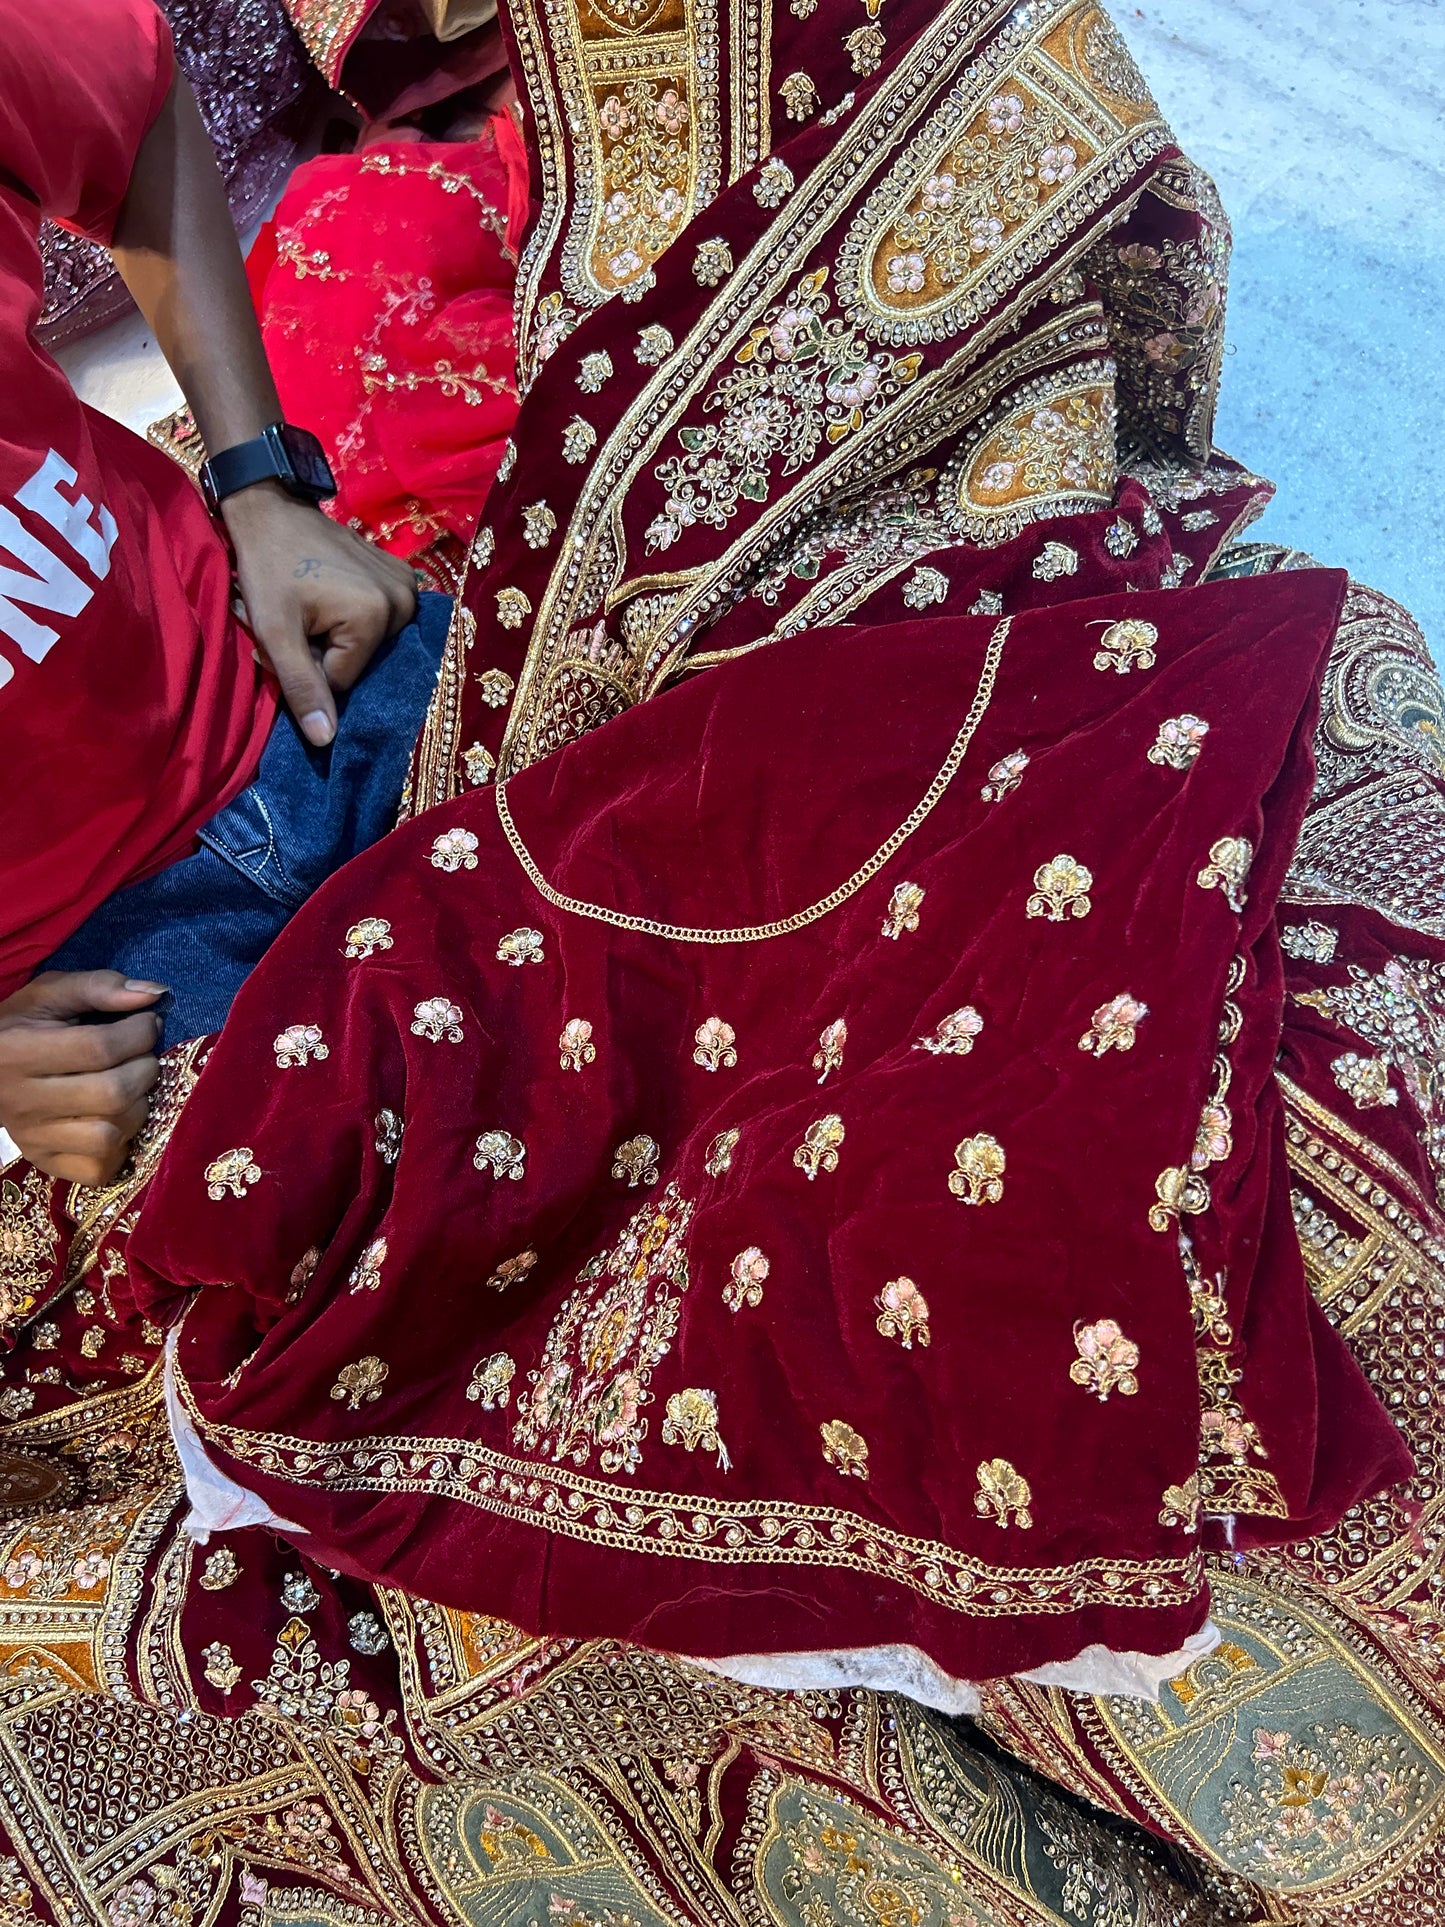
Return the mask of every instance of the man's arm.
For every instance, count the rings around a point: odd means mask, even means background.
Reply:
[[[252,439],[283,414],[264,351],[213,150],[186,79],[179,74],[140,149],[111,244],[118,267],[183,389],[206,447],[215,452]],[[268,481],[230,496],[221,509],[236,551],[240,587],[252,628],[276,670],[288,705],[311,742],[325,745],[336,732],[333,690],[352,687],[381,641],[413,616],[416,601],[412,573],[403,562],[374,548]]]

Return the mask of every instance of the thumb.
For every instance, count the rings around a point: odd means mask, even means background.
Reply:
[[[296,719],[306,739],[316,747],[326,747],[336,734],[336,706],[324,675],[313,656],[306,634],[298,629],[258,624],[254,631],[277,676],[286,705]]]
[[[76,972],[43,972],[7,1001],[11,1010],[32,1020],[65,1021],[76,1016],[97,1011],[135,1012],[144,1008],[165,992],[166,987],[146,980],[128,979],[113,969]]]

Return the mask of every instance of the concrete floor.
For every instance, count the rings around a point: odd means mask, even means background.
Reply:
[[[1412,607],[1445,661],[1445,543],[1438,462],[1445,433],[1445,4],[1440,0],[1148,0],[1113,10],[1187,151],[1215,175],[1235,224],[1236,244],[1227,368],[1218,431],[1220,445],[1279,484],[1280,495],[1259,530],[1341,566]],[[83,394],[140,429],[179,399],[141,323],[135,318],[69,351],[64,358]]]

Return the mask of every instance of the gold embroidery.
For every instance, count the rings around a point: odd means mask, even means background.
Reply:
[[[1211,1200],[1209,1185],[1188,1169],[1180,1167],[1168,1167],[1156,1179],[1156,1202],[1149,1208],[1148,1223],[1157,1232],[1166,1232],[1181,1215],[1199,1215],[1209,1208]]]
[[[819,1049],[813,1056],[812,1067],[821,1073],[817,1081],[820,1086],[830,1073],[841,1068],[848,1035],[846,1020],[840,1018],[826,1026],[819,1039]]]
[[[1108,553],[1116,559],[1125,560],[1138,548],[1139,535],[1128,521],[1121,517],[1110,524],[1104,534],[1104,544]]]
[[[810,1124],[801,1143],[794,1151],[793,1163],[804,1171],[810,1182],[814,1180],[820,1170],[830,1173],[836,1171],[838,1164],[838,1148],[845,1139],[845,1128],[840,1117],[835,1114],[828,1114]]]
[[[980,1133],[961,1141],[954,1150],[955,1169],[948,1177],[948,1188],[955,1197],[970,1205],[999,1202],[1002,1198],[1006,1158],[1003,1147],[991,1134]]]
[[[493,667],[477,675],[476,680],[484,703],[493,708],[503,708],[512,695],[515,686],[513,678],[500,668]],[[501,591],[498,598],[498,616],[504,627],[517,627],[528,609],[520,607],[527,599],[521,596],[521,602],[507,604],[515,619],[510,620],[502,613],[502,595],[520,596],[519,591]]]
[[[711,1072],[737,1066],[736,1035],[733,1027],[714,1015],[706,1019],[697,1029],[694,1035],[695,1047],[692,1060],[699,1066]]]
[[[1031,1529],[1033,1521],[1030,1509],[1032,1498],[1030,1486],[1006,1458],[995,1458],[978,1464],[977,1475],[979,1488],[975,1495],[975,1508],[984,1517],[992,1516],[999,1527],[1004,1528],[1013,1523],[1023,1529]]]
[[[1202,889],[1218,888],[1223,891],[1230,908],[1238,915],[1243,913],[1246,901],[1244,887],[1253,859],[1253,847],[1248,839],[1228,837],[1216,841],[1209,850],[1210,863],[1198,873],[1197,882]]]
[[[207,1555],[197,1582],[202,1589],[212,1592],[228,1588],[239,1577],[241,1569],[232,1550],[228,1547],[223,1547]]]
[[[1205,737],[1209,731],[1209,724],[1195,715],[1187,713],[1160,724],[1156,740],[1147,753],[1148,760],[1154,764],[1186,771],[1197,760]]]
[[[920,909],[926,893],[923,887],[904,881],[894,888],[882,928],[882,935],[896,941],[904,932],[913,933],[919,929]]]
[[[499,939],[497,950],[497,959],[517,967],[530,963],[542,963],[544,959],[543,948],[544,940],[542,931],[527,927],[520,927]]]
[[[693,265],[694,278],[700,286],[711,287],[718,285],[726,276],[732,273],[734,265],[731,249],[725,240],[715,237],[698,243]]]
[[[321,1247],[314,1245],[307,1249],[290,1273],[289,1283],[290,1287],[285,1301],[288,1305],[299,1302],[319,1266],[323,1254]]]
[[[577,465],[585,462],[598,440],[597,431],[579,415],[574,415],[563,429],[563,458],[568,464]]]
[[[776,210],[794,189],[794,177],[790,168],[778,156],[772,156],[760,167],[753,189],[754,196],[760,206],[770,210]]]
[[[261,1168],[255,1163],[252,1148],[243,1146],[223,1153],[206,1167],[204,1174],[208,1196],[214,1201],[221,1201],[229,1191],[237,1200],[248,1195],[247,1187],[257,1182],[262,1175]]]
[[[1032,567],[1031,574],[1037,581],[1050,582],[1077,574],[1079,565],[1078,552],[1069,545],[1055,540],[1047,541]]]
[[[746,1248],[735,1257],[730,1266],[730,1282],[723,1287],[722,1298],[727,1308],[736,1313],[746,1306],[756,1308],[762,1301],[764,1284],[770,1273],[770,1261],[758,1246],[754,1245]]]
[[[517,629],[532,612],[532,603],[525,592],[514,586],[505,586],[495,592],[496,611],[498,623],[505,629]]]
[[[974,444],[956,480],[955,518],[981,515],[1012,529],[1018,519],[1004,513],[1031,502],[1046,504],[1055,511],[1103,504],[1113,492],[1116,477],[1113,397],[1106,367],[1092,360],[1030,382],[1003,422]],[[1058,573],[1075,574],[1078,557],[1071,568],[1057,555]],[[1052,546],[1068,554],[1075,554],[1059,543]]]
[[[229,1694],[239,1682],[243,1669],[234,1660],[232,1649],[222,1642],[213,1642],[202,1648],[201,1657],[204,1662],[204,1676],[207,1682],[223,1693]]]
[[[473,1163],[478,1171],[490,1170],[494,1178],[520,1181],[524,1177],[526,1151],[522,1140],[504,1131],[491,1129],[476,1138]]]
[[[1337,929],[1313,920],[1301,925],[1285,926],[1280,933],[1281,948],[1286,955],[1297,960],[1325,965],[1334,960],[1338,936]]]
[[[492,752],[480,743],[474,743],[462,752],[463,767],[467,782],[474,787],[484,785],[491,777],[496,767],[496,759]]]
[[[502,1291],[526,1278],[538,1263],[538,1253],[534,1250],[528,1249],[514,1257],[501,1262],[485,1281],[486,1288]]]
[[[0,1181],[0,1318],[7,1322],[30,1312],[37,1303],[40,1289],[52,1282],[59,1236],[50,1214],[51,1183],[40,1171],[31,1168],[19,1183],[7,1177]]]
[[[661,1433],[662,1443],[682,1445],[690,1453],[699,1448],[716,1454],[721,1471],[730,1471],[730,1459],[719,1432],[716,1396],[712,1391],[690,1387],[668,1397]]]
[[[927,1348],[930,1343],[929,1306],[914,1280],[903,1276],[887,1283],[874,1301],[879,1313],[875,1326],[883,1337],[897,1337],[905,1349],[911,1349],[915,1338],[921,1347]]]
[[[845,36],[843,43],[854,72],[863,77],[873,74],[881,64],[886,44],[884,33],[875,25],[870,24],[854,30]]]
[[[1357,1109],[1397,1105],[1399,1095],[1389,1084],[1389,1059],[1363,1057],[1354,1052],[1347,1052],[1331,1061],[1330,1067],[1337,1086],[1350,1097]]]
[[[1121,1396],[1134,1396],[1139,1389],[1136,1371],[1140,1356],[1138,1346],[1126,1338],[1115,1320],[1105,1319],[1086,1325],[1078,1322],[1074,1329],[1074,1342],[1079,1355],[1070,1367],[1069,1378],[1106,1403],[1112,1391],[1117,1390]]]
[[[675,344],[671,332],[663,325],[655,323],[646,326],[639,331],[634,350],[635,358],[644,366],[658,366],[673,350]]]
[[[1130,618],[1104,624],[1094,659],[1095,670],[1126,674],[1135,669],[1146,670],[1155,666],[1159,631],[1154,623]]]
[[[965,1055],[971,1052],[976,1038],[984,1028],[984,1021],[976,1009],[969,1004],[950,1013],[940,1020],[933,1034],[917,1040],[913,1047],[937,1055]]]
[[[385,1164],[394,1165],[400,1156],[404,1128],[401,1118],[389,1108],[383,1108],[377,1115],[374,1121],[376,1149]]]
[[[779,91],[790,119],[804,122],[816,111],[820,98],[816,85],[806,72],[800,70],[789,74],[779,84]]]
[[[1079,1039],[1078,1048],[1101,1058],[1113,1047],[1126,1052],[1134,1047],[1138,1025],[1148,1013],[1148,1007],[1125,992],[1094,1010],[1089,1030]]]
[[[1094,881],[1091,871],[1069,854],[1061,854],[1037,869],[1034,875],[1034,891],[1027,900],[1026,913],[1031,918],[1043,917],[1056,922],[1065,921],[1069,915],[1079,919],[1088,916],[1092,907],[1089,893]]]
[[[950,587],[948,577],[940,570],[931,566],[917,567],[901,591],[904,607],[917,611],[946,602]]]
[[[726,1129],[715,1136],[708,1147],[704,1167],[710,1176],[719,1177],[731,1169],[732,1155],[741,1137],[741,1131],[735,1127]]]
[[[481,1403],[483,1410],[490,1411],[508,1406],[511,1395],[510,1388],[516,1372],[515,1361],[506,1352],[497,1352],[479,1362],[473,1370],[466,1392],[468,1401]]]
[[[543,500],[522,508],[523,533],[526,545],[534,549],[546,548],[557,528],[557,517]]]
[[[454,828],[444,832],[434,840],[429,860],[433,867],[447,873],[454,873],[460,870],[474,870],[479,866],[475,853],[479,841],[475,833],[461,828]]]
[[[559,1038],[560,1067],[580,1072],[584,1066],[594,1062],[597,1054],[596,1046],[592,1043],[593,1025],[585,1019],[573,1018],[566,1022]]]
[[[1256,1427],[1246,1416],[1234,1392],[1244,1376],[1241,1368],[1232,1363],[1226,1348],[1232,1340],[1231,1327],[1213,1309],[1223,1305],[1223,1278],[1206,1286],[1190,1238],[1180,1235],[1180,1254],[1195,1311],[1196,1333],[1202,1332],[1197,1353],[1201,1405],[1199,1489],[1202,1506],[1218,1514],[1242,1512],[1277,1518],[1288,1518],[1288,1508],[1274,1475],[1251,1461],[1268,1457]]]
[[[351,1273],[349,1280],[349,1291],[354,1294],[362,1290],[377,1291],[382,1284],[382,1268],[388,1254],[388,1244],[386,1238],[378,1238],[369,1244],[361,1255]]]
[[[446,1040],[456,1043],[462,1041],[462,1011],[443,996],[420,1001],[415,1007],[410,1028],[413,1034],[425,1037],[434,1042]]]
[[[994,803],[1018,787],[1031,760],[1025,752],[1019,749],[998,760],[988,771],[988,781],[980,790],[981,800]]]
[[[390,922],[383,918],[365,917],[348,929],[343,954],[349,959],[366,959],[376,951],[384,951],[393,947]]]
[[[868,1460],[870,1451],[865,1440],[852,1426],[837,1418],[820,1425],[823,1458],[844,1476],[851,1476],[866,1481],[869,1476]]]
[[[589,395],[599,392],[605,381],[611,377],[614,371],[610,355],[605,349],[586,353],[579,362],[579,371],[576,378],[577,385],[582,392]]]
[[[650,1185],[657,1183],[659,1176],[659,1146],[648,1134],[640,1134],[616,1147],[612,1169],[613,1179],[625,1179],[630,1189],[639,1184]]]
[[[329,1394],[333,1401],[345,1401],[348,1411],[359,1411],[363,1405],[379,1400],[384,1383],[389,1374],[389,1367],[375,1355],[365,1355],[358,1361],[343,1368]]]
[[[1178,1527],[1189,1533],[1197,1531],[1200,1509],[1200,1482],[1197,1471],[1179,1485],[1170,1485],[1164,1489],[1158,1523],[1166,1527]]]

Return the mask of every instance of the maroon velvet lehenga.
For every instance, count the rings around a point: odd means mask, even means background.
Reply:
[[[244,992],[222,1039],[174,1052],[132,1170],[88,1194],[11,1166],[0,1199],[8,1297],[0,1627],[0,1897],[18,1919],[669,1923],[1143,1927],[1265,1920],[1420,1927],[1435,1914],[1445,1753],[1440,1537],[1442,884],[1441,688],[1408,618],[1332,571],[1235,539],[1266,490],[1210,447],[1228,235],[1207,183],[1179,157],[1115,29],[1091,2],[630,12],[516,4],[508,19],[536,197],[518,285],[520,418],[473,554],[401,828],[307,905]]]

